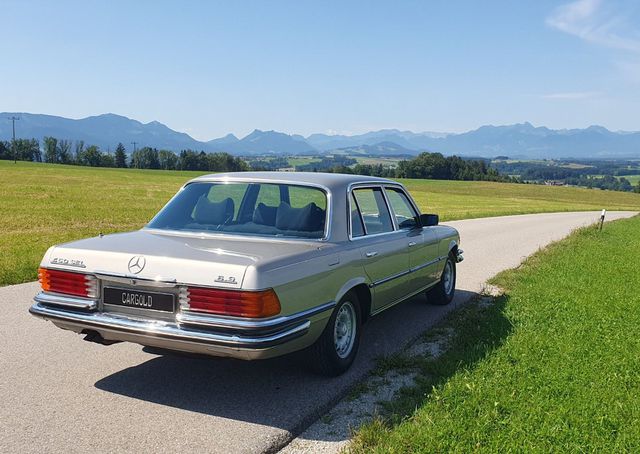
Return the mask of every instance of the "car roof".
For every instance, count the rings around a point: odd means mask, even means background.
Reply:
[[[336,191],[342,189],[346,190],[349,184],[356,183],[366,183],[399,184],[389,179],[377,177],[347,174],[312,172],[292,172],[268,171],[266,172],[241,172],[219,173],[200,176],[189,182],[203,182],[234,181],[245,182],[249,181],[262,182],[269,182],[289,184],[295,184],[323,186],[332,191]]]

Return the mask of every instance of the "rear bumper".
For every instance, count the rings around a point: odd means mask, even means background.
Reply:
[[[245,359],[256,359],[277,356],[304,346],[300,341],[312,328],[313,322],[328,317],[331,309],[336,305],[333,301],[296,314],[263,320],[237,319],[215,317],[183,312],[176,314],[176,322],[170,321],[137,318],[125,315],[97,311],[97,303],[90,300],[41,293],[34,298],[35,302],[28,311],[33,315],[51,321],[59,327],[80,333],[97,332],[107,341],[127,341],[160,348],[219,356],[227,356]]]

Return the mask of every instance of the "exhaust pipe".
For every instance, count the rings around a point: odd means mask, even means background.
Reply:
[[[92,330],[83,330],[81,334],[85,334],[84,340],[89,342],[96,343],[107,346],[115,344],[122,342],[122,341],[104,339],[100,333],[96,331]]]

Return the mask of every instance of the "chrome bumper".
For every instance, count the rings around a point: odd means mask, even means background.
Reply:
[[[456,256],[456,262],[459,263],[463,261],[464,259],[463,255],[464,251],[460,249],[457,249]]]
[[[96,331],[113,340],[133,341],[146,345],[162,346],[170,349],[174,345],[176,350],[191,351],[203,351],[189,347],[188,343],[203,346],[219,346],[231,351],[264,349],[283,344],[306,334],[311,326],[310,318],[328,311],[335,307],[335,302],[327,303],[308,310],[287,316],[282,316],[264,320],[235,319],[183,312],[177,313],[175,322],[160,320],[136,318],[121,314],[97,311],[97,302],[92,300],[41,293],[34,298],[35,302],[28,311],[33,315],[48,320],[78,332],[89,331]],[[224,351],[219,349],[212,349],[213,353]],[[153,340],[162,340],[161,345]]]

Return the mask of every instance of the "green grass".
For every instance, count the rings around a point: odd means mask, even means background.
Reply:
[[[640,182],[640,175],[623,175],[619,177],[623,177],[630,181],[630,182],[633,186],[637,186]]]
[[[593,227],[582,229],[563,242],[557,243],[533,256],[520,268],[502,273],[493,282],[506,290],[506,294],[489,305],[473,304],[453,313],[440,327],[456,330],[449,349],[440,357],[415,362],[419,373],[418,386],[406,390],[386,408],[386,415],[363,427],[355,435],[353,452],[554,452],[638,452],[640,445],[640,340],[637,334],[640,323],[640,275],[636,258],[640,256],[640,216],[606,225],[602,233]]]
[[[400,180],[407,187],[418,204],[424,212],[437,213],[444,220],[462,219],[504,215],[511,214],[596,210],[604,208],[611,210],[638,210],[640,194],[571,187],[560,187],[504,183],[460,181],[428,180]]]
[[[54,244],[104,233],[137,229],[150,220],[187,179],[197,176],[196,172],[100,169],[69,166],[23,163],[15,164],[9,161],[0,161],[0,272],[0,285],[4,285],[34,280],[36,276],[37,265],[48,247]]]
[[[401,160],[400,158],[378,157],[369,157],[353,156],[359,164],[373,165],[377,165],[381,164],[386,167],[396,167]]]
[[[4,161],[0,161],[0,286],[35,280],[37,266],[47,248],[54,244],[103,233],[138,229],[151,219],[184,182],[202,173],[124,169],[104,169]],[[614,209],[640,210],[640,195],[634,194],[570,188],[476,182],[404,180],[423,211],[437,213],[445,220],[523,213],[577,210]]]
[[[287,159],[290,167],[300,166],[314,163],[318,163],[321,162],[321,159],[313,157],[289,157]]]

